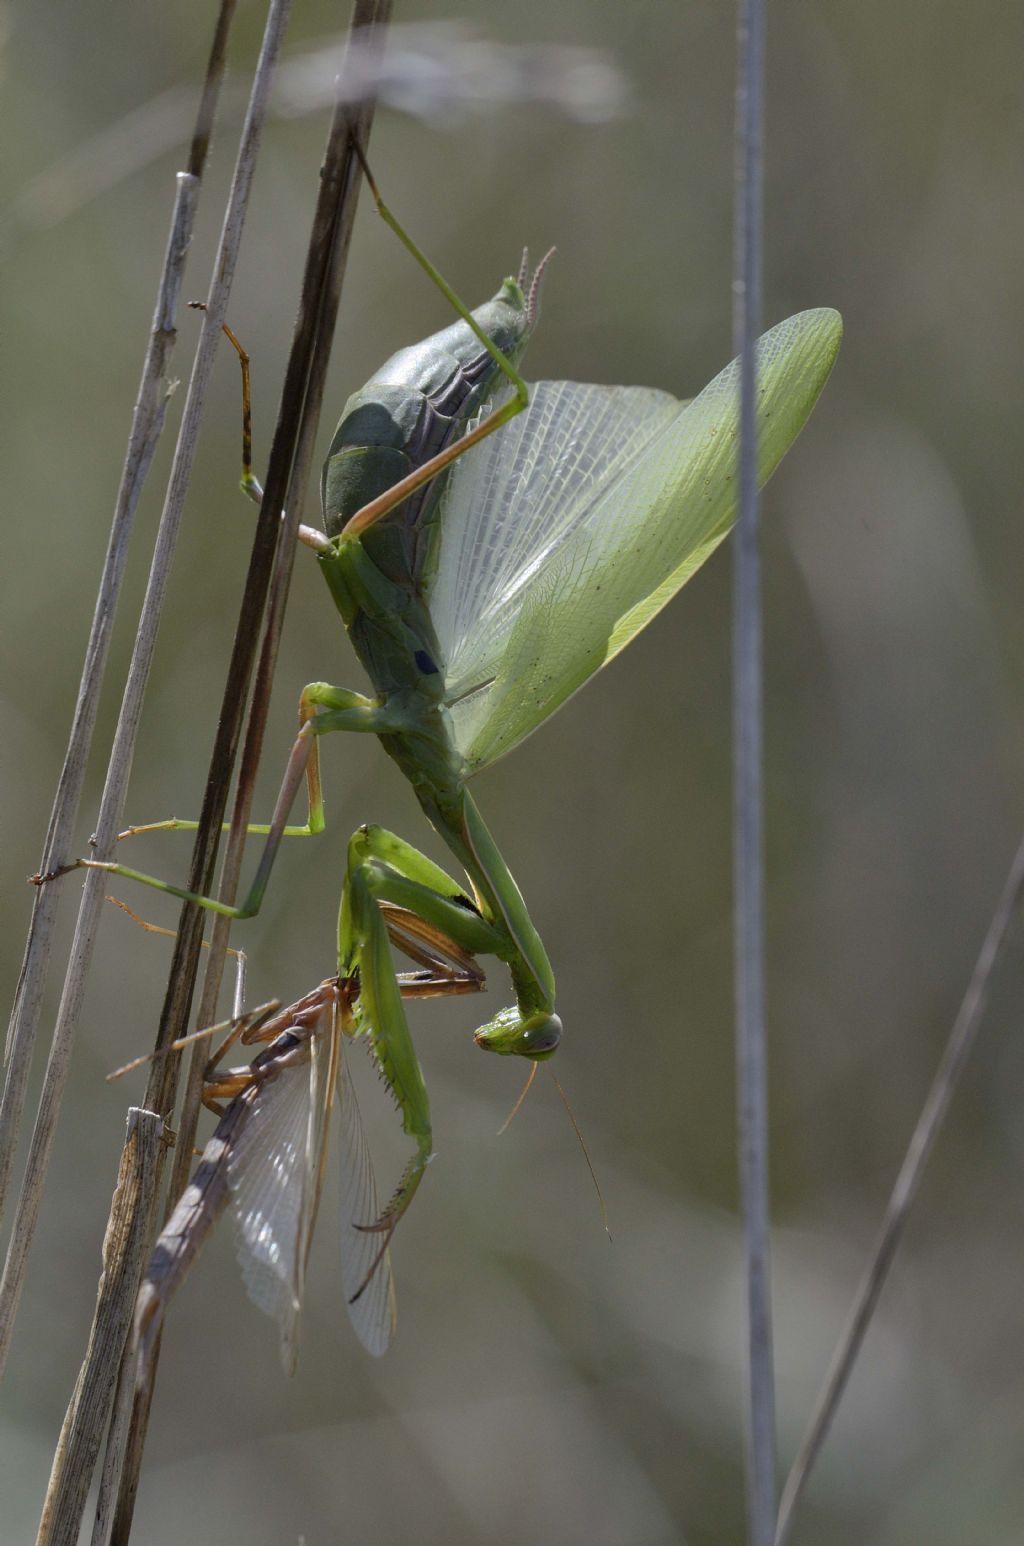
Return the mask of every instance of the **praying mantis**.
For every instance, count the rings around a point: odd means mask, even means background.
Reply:
[[[515,1000],[475,1031],[479,1048],[536,1062],[551,1058],[562,1036],[551,963],[516,883],[470,792],[470,778],[510,751],[645,627],[723,540],[733,523],[738,396],[736,361],[688,402],[648,388],[541,382],[529,389],[517,370],[538,318],[543,261],[531,276],[527,260],[490,300],[470,313],[400,226],[369,179],[379,211],[460,315],[448,328],[394,355],[346,405],[327,455],[321,482],[324,529],[301,528],[374,690],[370,696],[316,681],[301,692],[299,729],[269,829],[252,888],[240,906],[228,906],[114,862],[76,861],[143,883],[239,920],[258,912],[282,836],[324,829],[318,746],[320,736],[340,731],[375,735],[412,785],[421,807],[467,877],[461,883],[393,832],[363,824],[349,840],[341,892],[336,986],[322,989],[302,1048],[340,1046],[339,1037],[322,1035],[324,1015],[345,1035],[366,1040],[414,1151],[384,1208],[350,1222],[376,1242],[349,1302],[358,1326],[370,1276],[384,1273],[389,1239],[421,1184],[433,1145],[428,1095],[402,1002],[417,992],[414,978],[444,962],[436,991],[462,991],[470,975],[481,985],[480,957],[493,957],[507,967]],[[790,317],[758,343],[760,481],[767,479],[807,418],[832,368],[842,332],[838,313],[823,308]],[[305,827],[285,825],[303,779],[310,809]],[[255,1065],[233,1100],[272,1084]],[[422,973],[396,974],[391,945],[413,958]],[[291,1046],[265,1059],[277,1078]],[[378,1312],[366,1345],[386,1342]],[[339,1053],[309,1059],[338,1069]],[[288,1253],[308,1250],[308,1230]]]

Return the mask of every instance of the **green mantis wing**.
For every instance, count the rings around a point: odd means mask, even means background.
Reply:
[[[724,538],[734,521],[739,368],[735,360],[689,403],[649,389],[543,382],[531,389],[531,405],[522,415],[456,465],[445,493],[436,577],[429,600],[445,664],[445,693],[457,745],[471,774],[510,751],[648,624]],[[836,311],[821,309],[798,314],[766,333],[758,343],[759,481],[765,482],[802,427],[825,383],[838,349],[843,325]]]

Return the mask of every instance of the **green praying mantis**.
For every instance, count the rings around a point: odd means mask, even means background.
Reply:
[[[390,1292],[375,1290],[373,1314],[357,1310],[375,1273],[384,1278],[388,1242],[421,1183],[432,1149],[430,1106],[402,1002],[430,979],[436,992],[470,991],[483,985],[477,959],[492,956],[507,966],[515,999],[475,1031],[478,1047],[536,1062],[552,1057],[561,1039],[552,966],[516,883],[470,792],[470,779],[520,743],[648,624],[723,540],[734,521],[739,369],[736,361],[687,402],[651,389],[548,381],[527,387],[517,370],[538,318],[542,263],[531,276],[527,261],[487,302],[470,313],[391,215],[370,178],[379,211],[460,315],[450,327],[396,354],[346,403],[321,476],[324,530],[301,528],[374,690],[370,696],[316,681],[302,690],[298,732],[270,826],[250,893],[240,906],[228,906],[113,862],[78,861],[171,893],[238,920],[257,913],[282,836],[324,830],[318,746],[320,736],[341,731],[375,735],[410,782],[426,816],[467,877],[463,884],[394,833],[361,825],[348,844],[338,923],[338,975],[318,990],[315,1011],[301,1000],[284,1029],[300,1039],[262,1057],[274,1080],[314,1048],[341,1043],[321,1034],[325,1023],[367,1043],[413,1145],[413,1154],[385,1207],[350,1223],[373,1240],[348,1299],[357,1329],[373,1352],[387,1344]],[[759,479],[766,480],[802,427],[828,376],[842,336],[839,314],[822,308],[790,317],[758,342]],[[257,1060],[233,1096],[252,1105],[273,1083]],[[305,827],[285,825],[303,779],[310,804]],[[308,1230],[289,1233],[290,1244],[277,1258],[308,1250]],[[419,972],[397,974],[390,946],[412,958]],[[256,1212],[255,1237],[268,1222],[269,1205]],[[286,1262],[293,1286],[302,1273]]]

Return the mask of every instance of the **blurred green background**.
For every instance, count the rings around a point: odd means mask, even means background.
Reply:
[[[303,1353],[294,1381],[281,1376],[274,1328],[246,1302],[227,1227],[212,1243],[171,1314],[133,1539],[269,1543],[738,1543],[742,1538],[743,1290],[736,1211],[730,944],[729,557],[723,552],[625,655],[475,790],[553,956],[566,1034],[558,1063],[602,1181],[615,1240],[609,1245],[575,1140],[547,1079],[498,1142],[523,1072],[472,1047],[480,1004],[424,1005],[414,1026],[433,1102],[437,1159],[394,1247],[400,1333],[380,1363],[355,1344],[341,1303],[329,1196],[312,1258]],[[769,988],[780,1451],[792,1456],[1009,862],[1021,813],[1021,563],[1022,94],[1020,5],[842,1],[771,8],[764,320],[827,303],[845,314],[845,348],[819,408],[764,502]],[[517,262],[522,245],[558,245],[528,374],[651,384],[687,396],[729,357],[733,6],[524,1],[475,5],[473,21],[499,40],[585,43],[606,49],[632,83],[632,111],[599,128],[571,124],[533,106],[439,128],[380,113],[372,160],[391,204],[467,300],[479,302]],[[8,232],[3,311],[4,530],[1,958],[8,1005],[78,676],[182,149],[179,143],[94,198]],[[986,1028],[917,1201],[910,1230],[793,1540],[842,1546],[1020,1542],[1024,1528],[1024,1378],[1020,1227],[1022,1051],[1019,934],[1000,968]],[[31,1540],[57,1434],[87,1333],[126,1106],[144,1088],[106,1085],[106,1071],[151,1044],[168,949],[110,911],[87,1004],[0,1415],[3,1541]],[[3,201],[10,207],[53,164],[152,99],[201,78],[213,6],[62,3],[3,6]],[[131,819],[196,814],[253,516],[237,491],[237,367],[221,353],[130,792]],[[331,970],[342,842],[359,821],[380,820],[440,856],[401,777],[373,742],[339,738],[325,747],[330,835],[283,853],[262,917],[244,927],[253,999],[294,997]],[[257,462],[265,461],[326,123],[324,114],[270,126],[230,315],[255,358]],[[445,307],[363,200],[334,355],[324,448],[342,401],[390,352],[446,323]],[[261,796],[269,810],[304,681],[362,684],[314,564],[300,553]],[[234,146],[227,126],[218,135],[185,295],[203,294]],[[147,560],[135,549],[100,730],[111,731]],[[189,839],[172,836],[135,849],[132,863],[181,877]],[[296,4],[293,47],[338,28],[344,7]],[[237,82],[259,46],[260,7],[244,6],[233,39]],[[164,436],[141,523],[152,531],[173,437]],[[187,377],[195,326],[184,313],[174,373]],[[86,843],[100,795],[98,758],[79,826]],[[150,919],[172,922],[177,910],[121,889]],[[437,5],[408,1],[398,20],[435,18]],[[79,883],[70,881],[61,919],[68,937]]]

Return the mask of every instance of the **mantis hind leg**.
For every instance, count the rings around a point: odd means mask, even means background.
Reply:
[[[242,472],[240,480],[240,488],[245,495],[258,505],[262,504],[263,488],[253,470],[250,356],[235,333],[226,322],[221,324],[222,331],[236,352],[240,363],[242,382]],[[297,531],[298,539],[315,550],[322,551],[329,545],[325,533],[300,523]],[[205,312],[208,308],[204,302],[193,301],[188,303],[191,308]]]
[[[494,432],[527,407],[529,399],[528,387],[509,358],[486,334],[465,304],[411,237],[384,201],[361,146],[354,137],[352,144],[379,214],[427,276],[471,330],[512,387],[514,395],[458,440],[351,516],[341,532],[345,539],[355,539],[392,510],[417,489],[434,478],[474,445]],[[554,248],[540,261],[530,281],[525,252],[518,279],[521,291],[525,286],[524,303],[531,325],[536,313],[541,277]]]

